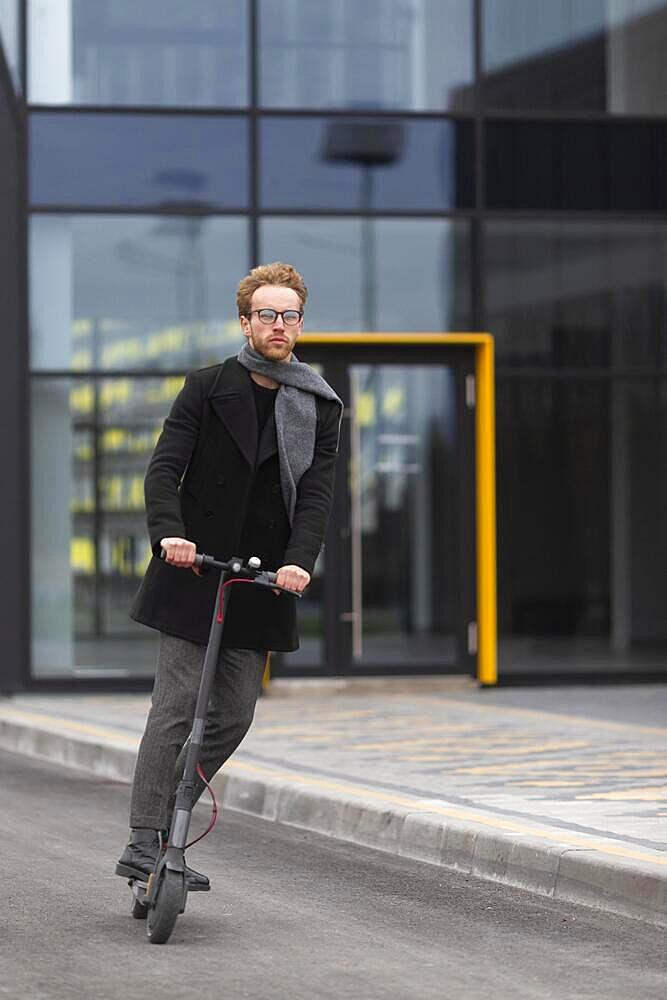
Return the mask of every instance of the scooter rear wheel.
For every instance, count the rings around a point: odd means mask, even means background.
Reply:
[[[172,932],[179,914],[183,909],[185,888],[184,873],[164,868],[161,875],[160,882],[154,906],[148,909],[147,918],[147,936],[151,943],[159,944],[164,943],[168,940]]]

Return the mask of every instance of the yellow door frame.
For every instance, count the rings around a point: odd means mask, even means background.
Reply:
[[[475,420],[476,573],[477,583],[477,679],[481,686],[494,686],[497,682],[497,622],[495,436],[494,345],[493,336],[484,333],[303,333],[298,341],[310,345],[323,345],[366,344],[380,347],[393,345],[474,346],[476,383]]]

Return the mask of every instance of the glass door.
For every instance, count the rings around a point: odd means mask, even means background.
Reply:
[[[299,354],[309,364],[321,359],[324,374],[345,402],[334,502],[326,542],[309,595],[300,609],[301,650],[276,661],[276,674],[327,675],[475,673],[474,412],[474,363],[472,351],[419,351],[392,351],[386,363],[387,349],[348,351],[345,358]]]
[[[349,672],[396,672],[415,673],[461,669],[462,619],[469,617],[462,538],[471,534],[462,527],[465,472],[461,467],[459,434],[460,402],[457,367],[447,364],[353,364],[348,367],[350,411],[349,428],[348,497],[350,607],[340,613],[341,624],[349,623]]]

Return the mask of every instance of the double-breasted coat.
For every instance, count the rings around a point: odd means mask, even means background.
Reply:
[[[336,402],[317,397],[317,425],[314,461],[298,483],[296,509],[291,527],[281,492],[275,421],[271,414],[260,437],[250,373],[233,357],[218,365],[192,372],[174,402],[152,456],[145,479],[147,523],[153,555],[130,611],[132,619],[163,632],[204,644],[208,639],[219,574],[215,571],[199,577],[192,570],[174,567],[160,560],[160,540],[165,537],[182,537],[194,542],[198,551],[220,558],[259,556],[263,567],[274,571],[285,565],[298,565],[311,574],[323,542],[332,499],[335,462],[338,448],[340,408]],[[288,651],[298,648],[294,597],[260,588],[233,586],[221,642],[227,647]]]

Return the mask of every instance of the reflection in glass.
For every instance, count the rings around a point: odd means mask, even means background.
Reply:
[[[471,206],[474,194],[473,133],[471,123],[438,120],[354,119],[273,118],[263,119],[261,131],[262,157],[268,168],[262,171],[261,202],[265,208],[348,209],[366,211],[443,211]],[[280,163],[281,170],[269,169],[272,163]]]
[[[455,451],[456,435],[455,379],[451,369],[438,365],[420,366],[377,365],[350,367],[351,438],[349,484],[351,541],[353,658],[357,664],[422,663],[453,664],[457,659],[455,640],[458,618],[458,462]]]
[[[290,260],[303,273],[309,289],[309,298],[304,319],[305,329],[313,331],[440,331],[470,329],[470,240],[468,223],[463,221],[409,219],[342,219],[291,218],[263,220],[261,228],[261,255],[264,260]]]
[[[667,3],[662,0],[591,0],[483,0],[483,86],[487,107],[502,109],[573,109],[628,114],[649,114],[664,115],[667,111],[667,66],[664,55],[667,38]]]
[[[30,302],[31,362],[33,369],[183,369],[214,363],[239,349],[240,337],[234,289],[247,268],[247,221],[233,217],[217,218],[158,216],[33,215],[30,230]]]
[[[667,225],[657,223],[488,221],[485,225],[487,327],[495,335],[499,365],[525,366],[637,368],[652,370],[667,368]]]
[[[266,107],[353,108],[424,110],[469,110],[472,106],[473,51],[472,4],[467,0],[364,0],[363,4],[350,0],[260,0],[261,103]]]
[[[154,665],[154,636],[129,620],[128,609],[151,556],[145,525],[143,483],[145,471],[166,414],[183,381],[183,376],[145,379],[34,379],[32,387],[32,591],[33,671],[36,676],[101,674],[122,676],[135,673],[151,673]]]
[[[246,207],[248,198],[247,121],[237,116],[146,114],[34,113],[30,117],[30,199],[33,206],[148,207],[184,212],[201,212],[230,207]]]
[[[29,78],[29,98],[32,103],[185,106],[239,106],[247,103],[247,0],[200,0],[190,4],[168,0],[145,0],[139,3],[120,3],[116,0],[50,0],[46,3],[28,0]]]

